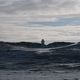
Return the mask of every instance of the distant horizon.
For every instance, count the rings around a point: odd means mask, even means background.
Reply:
[[[30,41],[0,41],[1,42],[5,42],[16,43],[25,42],[36,43],[41,43],[41,40],[40,42]],[[51,43],[60,42],[66,42],[75,43],[79,43],[77,42],[66,41],[56,41],[48,42],[48,44],[45,40],[45,43],[46,45]],[[79,42],[80,42],[80,41],[79,40]]]

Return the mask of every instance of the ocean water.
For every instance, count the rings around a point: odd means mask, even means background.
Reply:
[[[0,80],[66,80],[64,79],[73,80],[80,79],[80,71],[64,72],[58,72],[54,73],[46,72],[38,72],[40,73],[36,72],[38,73],[24,71],[0,71]]]
[[[58,52],[53,51],[54,55],[48,53],[44,54],[39,54],[34,52],[18,51],[7,51],[9,52],[2,51],[2,53],[0,53],[0,80],[79,80],[80,78],[80,51],[76,54],[76,51],[68,50],[65,54],[65,50],[62,50],[62,51],[59,55]],[[74,55],[73,53],[74,51]],[[64,55],[61,55],[62,54]],[[68,55],[65,55],[66,54]],[[78,63],[75,63],[76,62]]]
[[[55,69],[57,70],[53,69],[49,71],[49,70],[36,71],[32,70],[0,70],[0,80],[80,80],[80,70],[76,70],[78,69],[75,70],[71,70],[67,69],[68,70],[64,69],[65,70],[59,69]],[[71,63],[70,65],[72,65]]]

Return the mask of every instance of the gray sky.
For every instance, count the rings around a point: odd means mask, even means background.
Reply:
[[[0,0],[0,40],[3,41],[30,41],[39,42],[42,38],[46,39],[47,42],[62,41],[73,41],[77,42],[80,41],[80,9],[80,0]]]

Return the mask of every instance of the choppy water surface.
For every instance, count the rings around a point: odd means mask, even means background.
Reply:
[[[74,69],[63,69],[63,70],[59,68],[60,69],[56,69],[46,70],[47,69],[43,70],[37,70],[33,68],[34,69],[26,70],[0,70],[0,80],[66,80],[64,79],[72,80],[76,80],[80,79],[80,70],[78,69],[72,70]],[[69,64],[69,66],[72,67],[78,66],[79,68],[79,64]],[[60,64],[61,67],[63,64]],[[67,65],[68,65],[68,64],[64,64]],[[56,65],[58,65],[57,63]]]

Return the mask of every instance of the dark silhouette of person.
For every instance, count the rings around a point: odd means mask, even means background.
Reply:
[[[45,47],[45,40],[43,39],[42,38],[41,43],[42,47]]]

